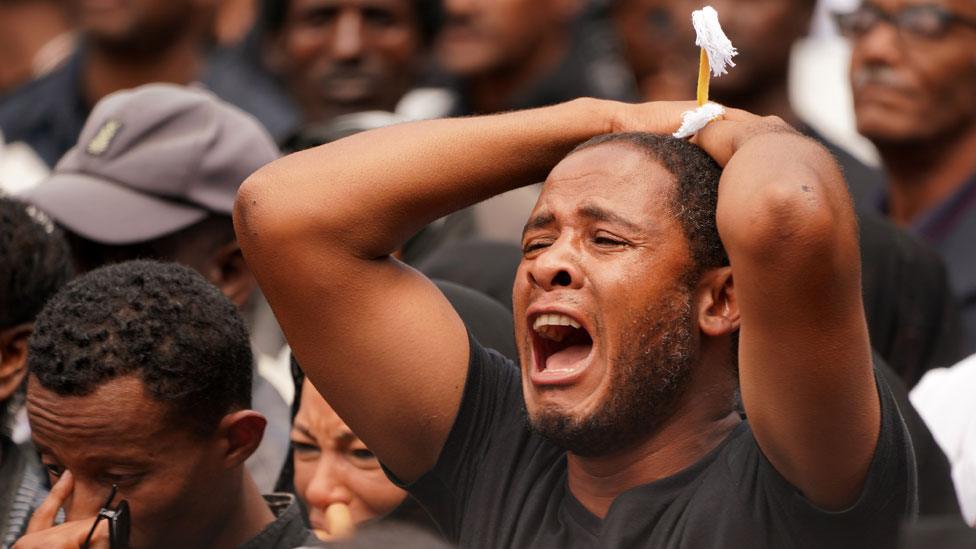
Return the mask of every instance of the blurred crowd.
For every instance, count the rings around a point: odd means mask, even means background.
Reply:
[[[574,130],[593,111],[695,99],[699,58],[690,13],[704,4],[685,0],[0,0],[0,547],[566,547],[976,547],[976,249],[976,116],[976,2],[962,0],[711,0],[738,54],[728,74],[711,80],[710,98],[731,109],[734,138],[703,136],[697,148],[639,136],[575,146],[607,131],[666,133],[608,116],[601,131]],[[556,237],[537,246],[531,235],[555,223],[558,200],[587,197],[591,188],[545,193],[575,156],[583,180],[604,168],[598,150],[645,146],[674,179],[723,177],[712,198],[680,195],[675,220],[711,199],[710,218],[685,231],[694,255],[695,231],[718,231],[723,267],[737,273],[743,328],[692,330],[693,342],[732,340],[735,377],[726,399],[735,410],[712,443],[704,436],[685,454],[661,454],[679,467],[623,479],[596,448],[617,448],[619,416],[602,417],[603,438],[536,421],[536,400],[574,381],[547,382],[525,364],[607,344],[595,334],[614,322],[577,318],[571,309],[536,312],[518,292],[525,280],[550,296],[603,280],[567,267],[582,250],[559,252]],[[751,272],[749,255],[736,248],[726,176],[744,188],[773,174],[798,182],[833,162],[846,183],[844,198],[826,208],[839,228],[852,210],[851,255],[823,251],[808,263],[769,251]],[[790,338],[845,356],[866,329],[868,393],[854,391],[855,367],[813,366],[827,395],[796,414],[822,428],[792,432],[769,418],[792,413],[755,395],[773,391],[803,402],[788,386],[805,386],[804,375],[755,384],[756,333],[790,318],[807,322],[758,339],[793,356],[806,354]],[[657,277],[628,277],[620,300],[600,301],[603,313],[618,312],[632,345],[647,345],[644,361],[680,354],[674,337],[645,335],[639,323],[655,324],[657,308],[626,316]],[[860,471],[816,465],[849,450],[824,434],[838,421],[833,410],[874,425]],[[750,323],[749,272],[817,293],[804,302],[763,284],[785,312]],[[662,426],[694,407],[684,394],[631,390],[622,376],[615,401],[659,398]],[[741,511],[726,514],[660,490],[697,470],[714,471],[714,455],[727,456],[728,479],[703,472],[685,492]],[[796,238],[800,208],[777,219],[771,240],[819,251],[817,238]],[[856,330],[825,319],[858,287]],[[821,446],[821,457],[790,461],[777,436]],[[490,402],[476,393],[498,383],[526,397]],[[670,503],[639,503],[626,490],[650,484]],[[604,480],[584,499],[576,466]],[[726,385],[701,383],[691,394],[725,395]],[[524,368],[514,382],[494,371],[497,364]],[[768,158],[742,144],[769,137]],[[600,210],[589,217],[622,224],[617,215]],[[662,439],[675,448],[694,437],[681,434]],[[506,405],[514,415],[509,424],[496,417]],[[612,170],[631,169],[619,154]],[[678,375],[652,383],[679,386]],[[842,237],[822,249],[845,249]],[[454,195],[438,185],[456,181]]]

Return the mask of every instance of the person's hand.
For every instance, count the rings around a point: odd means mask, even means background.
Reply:
[[[744,110],[725,107],[725,113],[718,119],[712,121],[690,140],[707,152],[723,168],[729,161],[735,152],[751,139],[766,134],[797,134],[798,132],[776,116],[765,117],[756,115]],[[646,132],[669,135],[676,131],[681,124],[682,114],[697,107],[695,101],[659,101],[639,104],[616,103],[612,117],[612,132]]]
[[[345,504],[341,503],[334,503],[325,509],[323,522],[324,529],[316,529],[314,532],[320,540],[331,540],[344,539],[352,536],[355,532],[355,527],[349,507]]]
[[[14,544],[13,549],[79,549],[87,538],[95,519],[91,517],[68,522],[55,526],[56,515],[73,492],[73,478],[70,471],[65,470],[45,500],[35,511],[28,525],[25,535]],[[93,549],[109,549],[109,534],[107,521],[102,521],[92,536],[89,547]]]

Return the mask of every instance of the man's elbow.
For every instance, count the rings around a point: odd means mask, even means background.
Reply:
[[[287,241],[290,222],[295,218],[284,211],[288,204],[281,204],[281,193],[274,190],[275,180],[273,170],[266,166],[248,177],[238,190],[233,212],[234,226],[238,241],[246,254],[251,255],[257,250],[268,247],[273,247],[275,242]]]
[[[794,263],[805,256],[818,262],[839,253],[846,256],[845,251],[857,251],[856,220],[848,198],[837,194],[831,186],[816,179],[802,177],[769,185],[752,197],[748,216],[736,216],[739,221],[730,232],[729,253],[751,256],[764,261],[774,260],[778,257],[789,257]]]

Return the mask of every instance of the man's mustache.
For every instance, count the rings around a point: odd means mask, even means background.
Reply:
[[[875,85],[888,87],[900,90],[906,90],[911,87],[904,77],[888,65],[867,65],[857,70],[852,73],[852,84],[854,89],[859,89],[867,85]]]

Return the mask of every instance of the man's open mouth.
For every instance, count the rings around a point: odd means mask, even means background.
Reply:
[[[536,316],[532,324],[531,335],[535,366],[532,376],[538,382],[564,383],[570,381],[585,368],[593,348],[593,341],[591,336],[581,323],[567,315],[559,313],[545,313]]]

